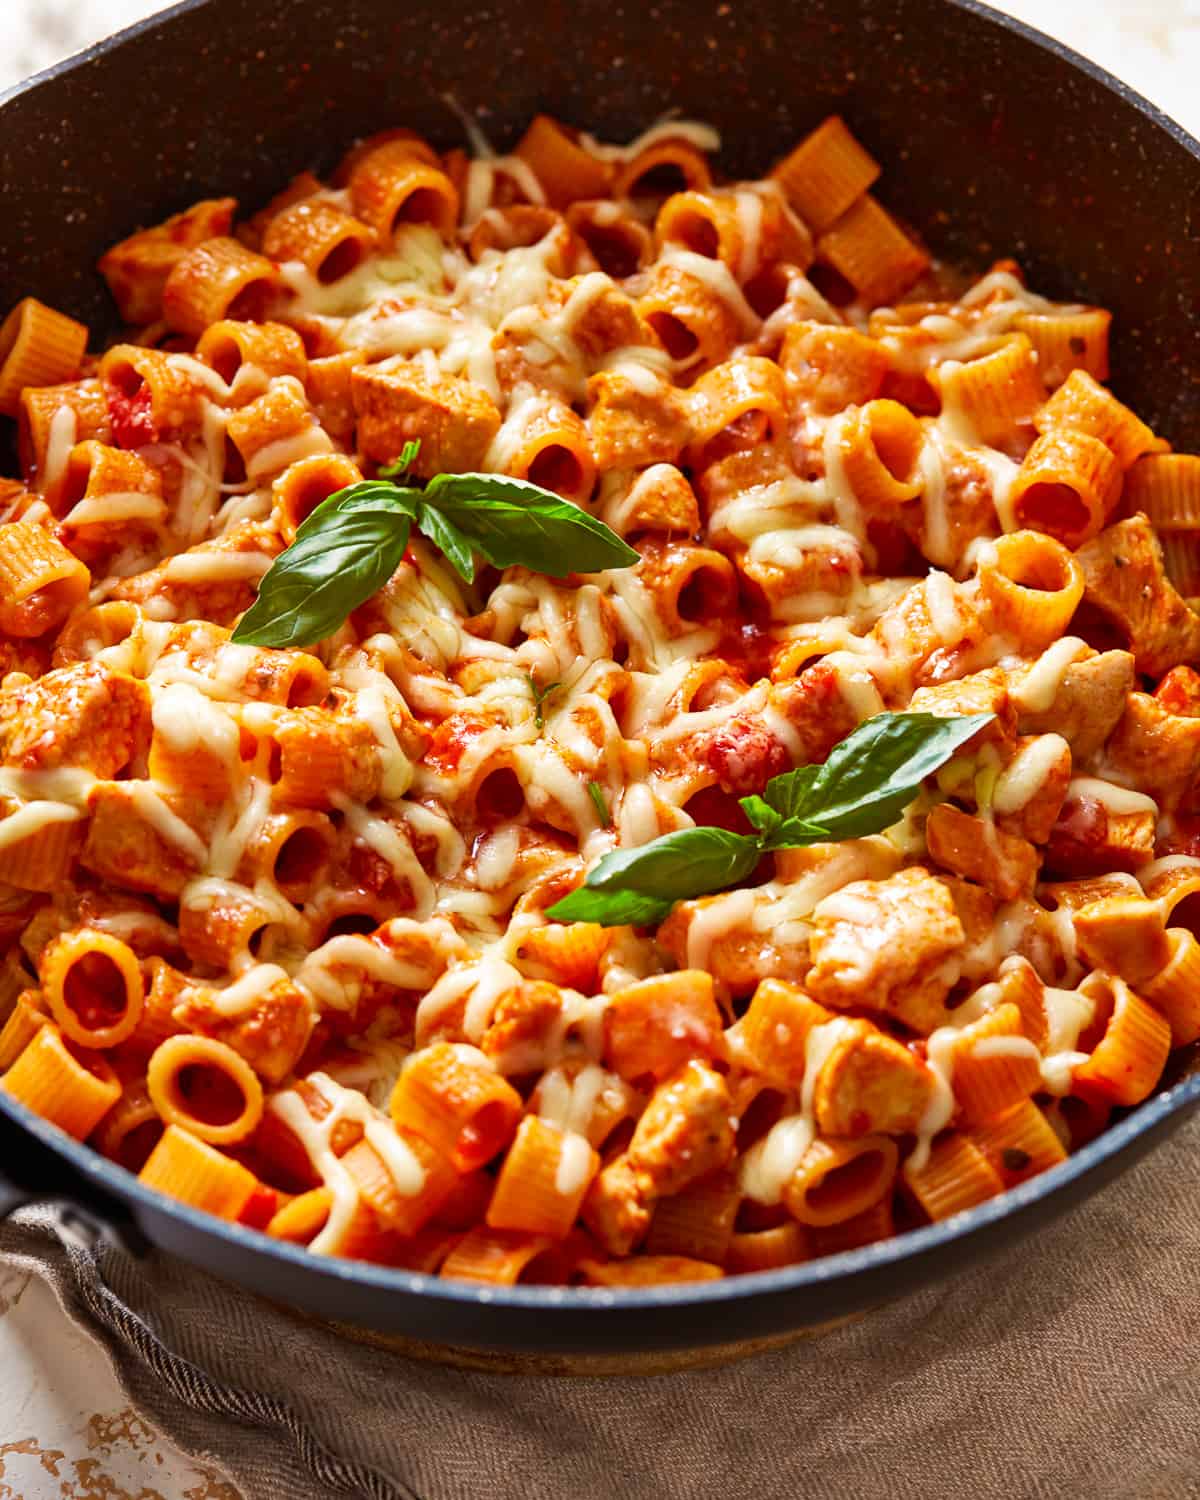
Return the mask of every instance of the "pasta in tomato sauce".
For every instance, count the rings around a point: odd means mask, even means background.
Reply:
[[[828,119],[759,181],[723,181],[708,126],[670,119],[618,148],[539,115],[510,154],[442,152],[404,128],[356,144],[327,181],[305,172],[251,218],[231,198],[205,201],[116,245],[99,263],[128,331],[101,351],[68,315],[26,298],[0,328],[0,411],[15,419],[22,474],[0,484],[0,1087],[170,1196],[315,1251],[476,1280],[620,1286],[753,1272],[855,1247],[970,1208],[1056,1163],[1157,1087],[1172,1049],[1200,1038],[1200,953],[1188,899],[1200,891],[1199,457],[1177,454],[1107,389],[1109,313],[1039,297],[1009,261],[972,280],[939,266],[875,195],[880,169],[841,119]],[[770,784],[808,788],[837,747],[907,717],[967,725],[881,818],[835,838],[814,813],[791,842],[764,834],[800,812],[771,804]],[[555,905],[601,887],[605,857],[699,828],[732,860],[721,879],[665,864],[595,920],[556,920]],[[279,578],[303,556],[332,603],[280,645],[248,639]],[[366,563],[311,541],[348,494],[353,525],[391,504],[394,551]],[[463,552],[450,519],[464,479],[507,500]],[[579,542],[520,544],[525,520],[543,512]]]

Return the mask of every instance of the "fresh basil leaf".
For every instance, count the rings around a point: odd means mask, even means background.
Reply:
[[[370,598],[393,573],[403,557],[410,531],[410,519],[392,510],[338,515],[335,523],[314,529],[279,556],[260,583],[257,600],[242,618],[232,635],[233,642],[274,647],[306,647],[324,639],[337,630],[353,610]]]
[[[491,474],[437,474],[424,489],[424,501],[447,517],[470,544],[496,566],[522,565],[555,578],[635,564],[639,555],[601,521],[570,502],[527,481]]]
[[[588,781],[588,792],[597,813],[601,826],[606,828],[611,826],[612,818],[603,787],[595,781]]]
[[[652,919],[635,919],[623,914],[629,909],[628,896],[634,894],[665,906],[664,916],[674,902],[720,890],[747,877],[756,868],[762,852],[759,839],[714,827],[698,827],[672,832],[637,848],[619,849],[603,856],[588,874],[583,887],[546,910],[553,920],[590,920],[608,926]],[[575,914],[586,906],[589,915],[582,919]]]
[[[752,826],[759,832],[769,836],[783,821],[779,812],[756,793],[739,799],[741,807]]]
[[[299,541],[336,523],[337,516],[365,511],[391,514],[416,519],[420,491],[401,487],[389,482],[363,481],[334,492],[319,504],[301,524],[297,531],[295,540]]]
[[[806,765],[771,778],[764,789],[764,799],[782,820],[797,815],[798,809],[804,805],[812,785],[822,769],[820,765]]]
[[[421,443],[419,439],[406,441],[397,458],[390,463],[379,467],[378,472],[380,477],[387,480],[400,481],[405,479],[419,454]]]
[[[771,851],[781,849],[803,847],[816,843],[830,841],[832,837],[828,829],[809,820],[792,817],[783,820],[764,837],[764,851]]]
[[[594,922],[604,926],[658,926],[669,914],[675,901],[656,897],[636,891],[616,890],[598,891],[583,885],[545,910],[547,917],[560,922]]]
[[[442,512],[422,500],[418,508],[417,523],[420,530],[443,554],[463,579],[469,583],[474,581],[476,569],[474,550],[469,541],[451,519]]]
[[[926,777],[940,769],[956,752],[995,717],[991,714],[945,717],[924,713],[882,713],[867,720],[836,747],[808,784],[798,783],[799,794],[784,790],[792,815],[820,826],[831,839],[842,840],[881,832],[895,823]],[[771,787],[781,778],[773,778],[766,788],[766,798],[775,805]]]

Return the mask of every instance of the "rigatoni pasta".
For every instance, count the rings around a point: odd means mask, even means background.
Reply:
[[[675,118],[618,147],[540,114],[508,154],[441,153],[409,130],[384,131],[352,148],[329,180],[299,175],[262,209],[207,199],[115,246],[100,262],[128,332],[104,349],[68,313],[25,298],[0,326],[0,412],[16,420],[20,474],[0,481],[0,1087],[151,1187],[314,1252],[509,1286],[531,1280],[614,1288],[753,1273],[837,1253],[942,1220],[1050,1169],[1161,1083],[1173,1049],[1200,1037],[1200,457],[1177,453],[1101,383],[1108,377],[1109,313],[1031,291],[1012,261],[974,278],[931,260],[847,122],[832,116],[757,181],[723,181],[708,127]],[[241,638],[268,576],[316,534],[323,516],[371,524],[382,495],[434,496],[446,476],[497,475],[498,491],[617,535],[629,565],[461,556],[415,500],[392,567],[313,637],[284,647]],[[871,832],[769,802],[781,776],[799,793],[863,723],[971,720],[968,733]],[[689,860],[626,892],[618,916],[564,917],[606,858],[699,831],[726,853],[755,829],[811,815],[809,830],[750,866],[704,881]],[[354,561],[331,552],[329,590]]]

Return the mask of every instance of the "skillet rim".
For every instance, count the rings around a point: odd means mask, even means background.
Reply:
[[[816,1288],[870,1270],[876,1270],[977,1236],[989,1227],[1048,1198],[1089,1175],[1149,1131],[1200,1102],[1199,1073],[1154,1096],[1057,1166],[951,1218],[907,1231],[869,1245],[785,1267],[702,1282],[677,1282],[637,1288],[569,1287],[534,1285],[499,1286],[446,1279],[432,1274],[335,1257],[315,1256],[306,1248],[271,1239],[264,1232],[218,1218],[144,1186],[134,1174],[68,1135],[0,1090],[0,1112],[59,1156],[65,1157],[90,1185],[135,1207],[172,1217],[199,1233],[219,1237],[232,1246],[302,1270],[365,1287],[478,1306],[603,1312],[715,1304]],[[69,1190],[62,1195],[30,1193],[25,1202],[70,1201]]]
[[[980,1236],[985,1230],[1081,1181],[1160,1124],[1200,1103],[1199,1073],[1155,1095],[1059,1165],[971,1209],[944,1220],[866,1246],[790,1266],[703,1282],[681,1282],[634,1288],[527,1286],[502,1287],[447,1280],[431,1274],[329,1257],[315,1257],[305,1248],[270,1239],[262,1232],[216,1218],[145,1187],[134,1174],[72,1138],[0,1090],[0,1113],[73,1166],[89,1185],[140,1209],[170,1217],[206,1237],[333,1281],[459,1304],[533,1310],[560,1308],[595,1316],[615,1309],[636,1311],[722,1304],[807,1290],[899,1263]],[[978,0],[943,0],[944,4],[1018,37],[1055,57],[1134,108],[1200,164],[1200,140],[1128,84],[1061,41]],[[213,0],[181,0],[1,91],[0,109],[34,89],[83,68],[141,35],[210,4]],[[31,1193],[25,1202],[54,1201],[54,1195]]]

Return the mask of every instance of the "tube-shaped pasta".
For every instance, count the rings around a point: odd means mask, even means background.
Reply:
[[[201,243],[182,257],[169,274],[163,292],[163,315],[171,329],[198,338],[210,325],[224,319],[262,321],[270,301],[281,284],[276,264],[231,238],[215,238]]]
[[[114,434],[107,395],[101,379],[91,378],[66,385],[25,389],[20,398],[18,416],[18,455],[31,489],[35,489],[54,511],[59,505],[67,458],[75,443],[91,438],[110,443]]]
[[[726,1171],[714,1174],[685,1188],[679,1193],[657,1200],[644,1247],[646,1253],[653,1255],[677,1255],[705,1262],[720,1264],[725,1261],[730,1248],[741,1192],[735,1172]]]
[[[88,555],[107,546],[123,545],[139,532],[152,534],[166,515],[161,472],[135,453],[89,439],[72,447],[67,463],[60,504],[65,513],[61,533],[71,547]]]
[[[964,1027],[956,1046],[953,1085],[955,1096],[968,1123],[979,1123],[1005,1111],[1029,1096],[1041,1086],[1041,1060],[1038,1048],[1023,1032],[1021,1015],[1015,1003],[1005,1002],[986,1015]]]
[[[228,1220],[237,1220],[259,1185],[253,1173],[244,1166],[175,1124],[169,1124],[138,1175],[140,1182],[186,1204]]]
[[[1049,1036],[1044,983],[1028,959],[1014,956],[1005,961],[1002,972],[993,983],[996,987],[996,1008],[1010,1004],[1015,1006],[1020,1018],[1020,1033],[1026,1037],[1040,1050],[1044,1049]]]
[[[128,447],[130,438],[142,443],[170,440],[184,430],[192,428],[201,416],[204,392],[194,376],[159,350],[128,344],[117,344],[106,351],[100,362],[100,377],[106,390],[127,405],[125,440]]]
[[[863,1212],[890,1190],[898,1168],[899,1156],[896,1141],[888,1136],[877,1135],[848,1140],[817,1139],[809,1148],[796,1171],[783,1188],[783,1202],[789,1213],[800,1222],[815,1227],[833,1225]]]
[[[1195,532],[1166,532],[1159,537],[1163,558],[1163,569],[1170,582],[1178,592],[1191,602],[1200,594],[1200,536]]]
[[[279,803],[322,810],[333,809],[339,797],[366,802],[378,793],[382,776],[379,747],[374,731],[364,721],[314,706],[305,706],[275,717],[268,748],[268,775],[275,788],[275,798]]]
[[[87,345],[88,329],[85,325],[60,313],[31,296],[18,302],[0,326],[0,413],[9,416],[17,415],[22,391],[28,387],[43,387],[69,381],[76,377]]]
[[[1008,502],[1015,524],[1048,534],[1073,549],[1097,534],[1104,525],[1121,491],[1121,473],[1118,461],[1107,445],[1086,433],[1065,428],[1048,431],[1036,440],[1022,461],[1010,488]]]
[[[144,1077],[124,1078],[121,1097],[105,1117],[91,1138],[92,1144],[103,1154],[136,1174],[141,1171],[166,1127],[149,1096]]]
[[[655,538],[644,539],[641,548],[642,563],[638,566],[638,577],[652,597],[655,609],[671,636],[683,635],[699,624],[722,618],[736,600],[736,576],[729,560],[721,552],[686,542]]]
[[[736,1232],[731,1237],[723,1261],[726,1272],[730,1274],[745,1274],[799,1263],[809,1258],[808,1230],[794,1219],[782,1224],[763,1230]]]
[[[63,622],[72,609],[87,595],[91,574],[86,566],[37,521],[21,521],[0,526],[0,631],[12,636],[27,638],[39,636]]]
[[[665,258],[650,268],[646,288],[636,305],[639,314],[653,330],[672,359],[683,364],[713,364],[726,357],[738,339],[740,330],[738,315],[728,300],[720,295],[706,279]]]
[[[364,161],[385,145],[403,146],[405,151],[414,158],[429,165],[438,166],[440,158],[430,145],[413,130],[401,126],[376,133],[360,141],[341,158],[331,180],[335,188],[345,188],[349,183],[353,174]]]
[[[589,498],[595,483],[596,467],[591,448],[588,430],[578,415],[564,404],[550,401],[538,403],[523,426],[515,445],[506,445],[504,469],[507,473],[549,489],[571,500],[582,502]]]
[[[668,1255],[655,1256],[640,1254],[635,1256],[604,1261],[588,1259],[579,1262],[585,1284],[613,1287],[639,1287],[721,1279],[724,1273],[721,1267],[682,1256]]]
[[[723,1022],[715,1000],[712,976],[699,970],[682,970],[637,982],[611,996],[604,1015],[604,1057],[606,1065],[628,1081],[651,1079],[656,1083],[669,1076],[694,1056],[709,1059],[723,1054]]]
[[[979,1146],[965,1134],[950,1131],[934,1143],[923,1166],[914,1166],[911,1157],[901,1170],[904,1182],[928,1217],[935,1222],[948,1218],[999,1194],[1004,1188],[1004,1181]]]
[[[1081,369],[1099,381],[1107,381],[1109,374],[1109,332],[1113,314],[1107,310],[1095,307],[1080,307],[1021,314],[1014,321],[1014,327],[1029,338],[1036,353],[1040,377],[1047,387],[1055,389],[1076,369]]]
[[[738,1027],[742,1046],[755,1070],[771,1083],[782,1088],[797,1088],[803,1080],[806,1066],[805,1049],[808,1035],[812,1028],[831,1020],[831,1013],[814,1001],[799,987],[783,980],[765,979],[759,982],[749,1006]]]
[[[1128,511],[1144,511],[1157,532],[1188,531],[1200,528],[1200,456],[1189,454],[1148,454],[1136,461],[1126,474],[1122,498]]]
[[[547,1237],[479,1226],[469,1232],[457,1245],[443,1263],[440,1274],[444,1277],[506,1285],[515,1285],[535,1259],[550,1247],[551,1242]]]
[[[354,212],[376,235],[385,246],[390,246],[398,228],[405,224],[428,224],[444,236],[452,233],[458,220],[459,194],[449,176],[415,154],[411,139],[385,141],[364,154],[350,173],[348,183]]]
[[[682,137],[659,138],[619,167],[611,189],[613,197],[623,199],[664,197],[682,188],[686,190],[704,190],[711,185],[711,172],[706,157],[697,147]]]
[[[789,323],[777,361],[786,374],[794,399],[802,406],[822,415],[831,415],[851,405],[866,405],[879,395],[889,366],[888,355],[882,344],[851,327],[810,322]]]
[[[566,211],[566,224],[586,247],[602,270],[616,280],[622,280],[643,268],[653,257],[653,240],[650,230],[632,215],[621,211],[618,205],[606,199],[595,201],[586,200],[574,203]]]
[[[124,323],[135,325],[151,324],[162,317],[162,291],[170,271],[188,250],[208,239],[229,234],[238,203],[232,198],[199,201],[162,223],[137,232],[108,250],[98,263],[98,268],[107,282]]]
[[[1061,637],[1085,592],[1083,570],[1065,545],[1042,532],[1025,530],[999,537],[979,560],[978,573],[981,594],[990,608],[994,631],[1022,640],[1027,649],[1043,650]]]
[[[860,144],[838,115],[828,117],[773,168],[771,176],[781,184],[790,202],[814,231],[824,230],[836,221],[870,188],[880,175],[880,166]]]
[[[307,378],[308,362],[303,342],[295,330],[277,322],[257,323],[225,318],[206,327],[196,346],[196,357],[215,371],[231,387],[243,368],[249,366],[260,372],[264,380],[282,376],[293,376],[303,382]],[[257,394],[262,390],[260,385],[251,394]]]
[[[335,441],[350,447],[356,421],[350,374],[356,366],[366,363],[365,351],[358,349],[351,349],[323,357],[310,359],[306,381],[309,400],[322,425]]]
[[[520,203],[501,207],[487,207],[472,229],[468,243],[468,255],[478,262],[489,249],[504,253],[514,249],[540,245],[553,233],[553,244],[545,246],[547,268],[554,274],[566,276],[588,267],[575,264],[581,254],[586,261],[586,251],[557,211],[544,205]]]
[[[577,133],[545,114],[538,114],[532,120],[514,151],[534,172],[549,204],[556,208],[564,208],[579,199],[602,198],[608,193],[614,170],[612,164],[594,155],[581,144]]]
[[[998,446],[1021,423],[1027,422],[1044,400],[1044,387],[1032,343],[1026,335],[1019,334],[1001,339],[996,347],[965,362],[948,360],[931,370],[931,378],[941,397],[943,410],[949,410],[966,422],[980,441],[991,446]]]
[[[179,1033],[183,1027],[174,1019],[173,1012],[180,1003],[185,990],[194,982],[160,957],[153,957],[146,962],[144,1003],[140,1020],[126,1047],[126,1051],[146,1058],[168,1037]]]
[[[375,235],[370,227],[326,200],[310,198],[283,209],[271,219],[264,231],[262,247],[264,254],[277,262],[298,261],[321,283],[327,285],[347,275],[358,267],[375,246]]]
[[[7,1018],[19,996],[33,985],[34,977],[30,972],[21,948],[13,946],[0,961],[0,1018]],[[30,908],[30,902],[22,901],[22,909],[26,914]]]
[[[74,809],[57,805],[38,823],[25,828],[16,820],[30,817],[29,809],[0,818],[0,843],[5,883],[20,890],[49,893],[58,889],[69,876],[83,840],[84,820]]]
[[[1200,1039],[1200,943],[1188,928],[1167,929],[1168,959],[1156,974],[1140,983],[1141,993],[1145,1000],[1167,1019],[1170,1026],[1172,1046],[1183,1046]]]
[[[447,1199],[460,1178],[448,1158],[416,1133],[399,1130],[382,1122],[340,1158],[364,1200],[387,1229],[408,1237],[424,1227]]]
[[[329,1188],[323,1185],[296,1195],[280,1207],[267,1224],[265,1231],[268,1236],[296,1244],[307,1245],[316,1237],[328,1220],[333,1204],[333,1194]]]
[[[692,388],[689,411],[692,433],[687,453],[689,465],[702,468],[732,452],[783,439],[787,431],[787,396],[784,378],[775,362],[753,355],[727,361],[703,373]]]
[[[112,1067],[101,1054],[69,1046],[56,1024],[48,1023],[41,1026],[0,1079],[0,1086],[17,1100],[79,1140],[88,1136],[119,1098],[122,1087]]]
[[[1079,986],[1079,991],[1095,1003],[1103,1029],[1087,1060],[1074,1068],[1074,1083],[1094,1087],[1115,1104],[1128,1105],[1139,1103],[1150,1095],[1160,1078],[1171,1047],[1171,1028],[1168,1020],[1120,979],[1094,970]]]
[[[181,1033],[162,1042],[149,1059],[146,1088],[161,1117],[169,1124],[184,1128],[197,1138],[214,1145],[232,1145],[247,1138],[256,1129],[263,1112],[263,1089],[256,1075],[241,1055],[225,1044],[208,1037]]]
[[[329,454],[332,444],[311,410],[301,387],[278,383],[249,404],[230,414],[226,428],[228,436],[241,457],[248,478],[260,480],[306,457]]]
[[[250,957],[250,942],[271,922],[270,913],[259,901],[254,893],[238,886],[231,885],[216,904],[208,906],[181,905],[178,925],[181,945],[195,963],[208,964],[220,969],[233,968],[238,961]]]
[[[1037,430],[1044,434],[1064,430],[1093,437],[1111,450],[1121,469],[1127,469],[1143,454],[1164,452],[1168,446],[1140,418],[1083,369],[1075,369],[1036,415],[1034,421]]]
[[[1066,1159],[1066,1150],[1042,1110],[1030,1099],[1026,1098],[1008,1110],[974,1126],[968,1132],[969,1139],[984,1153],[1008,1188]]]
[[[0,1070],[7,1070],[33,1039],[39,1029],[51,1019],[44,1008],[40,992],[33,990],[27,990],[18,996],[0,1031]]]
[[[687,192],[673,195],[661,206],[655,222],[655,236],[660,247],[675,244],[703,257],[722,260],[738,282],[746,282],[762,265],[780,259],[803,268],[812,263],[812,239],[787,210],[781,196],[745,189],[717,192]]]
[[[923,488],[918,459],[925,439],[920,422],[907,408],[892,400],[876,399],[846,416],[840,429],[839,444],[845,476],[859,502],[870,508],[891,508],[916,498]]]
[[[888,1194],[860,1213],[832,1225],[814,1227],[809,1230],[809,1242],[812,1255],[818,1257],[839,1253],[890,1238],[895,1232],[895,1226],[892,1195]]]
[[[907,290],[929,265],[929,257],[900,227],[887,211],[869,194],[865,194],[823,233],[817,243],[817,258],[839,273],[869,306],[887,302]]]
[[[460,1172],[471,1171],[491,1160],[512,1138],[522,1112],[522,1101],[515,1089],[491,1069],[462,1057],[453,1044],[439,1043],[414,1055],[395,1085],[389,1105],[396,1126],[413,1131],[447,1154]]]
[[[316,810],[291,809],[270,814],[248,843],[239,874],[250,887],[262,877],[272,882],[289,901],[300,904],[315,894],[324,881],[335,851],[336,832],[329,816]]]
[[[113,1047],[130,1038],[141,1018],[144,998],[143,980],[137,958],[129,946],[111,934],[91,927],[65,933],[48,944],[37,961],[45,999],[64,1036],[80,1046],[96,1049]]]
[[[489,1228],[517,1230],[561,1240],[574,1225],[587,1190],[601,1162],[585,1137],[574,1131],[566,1131],[533,1115],[524,1116],[503,1160],[486,1216]]]

